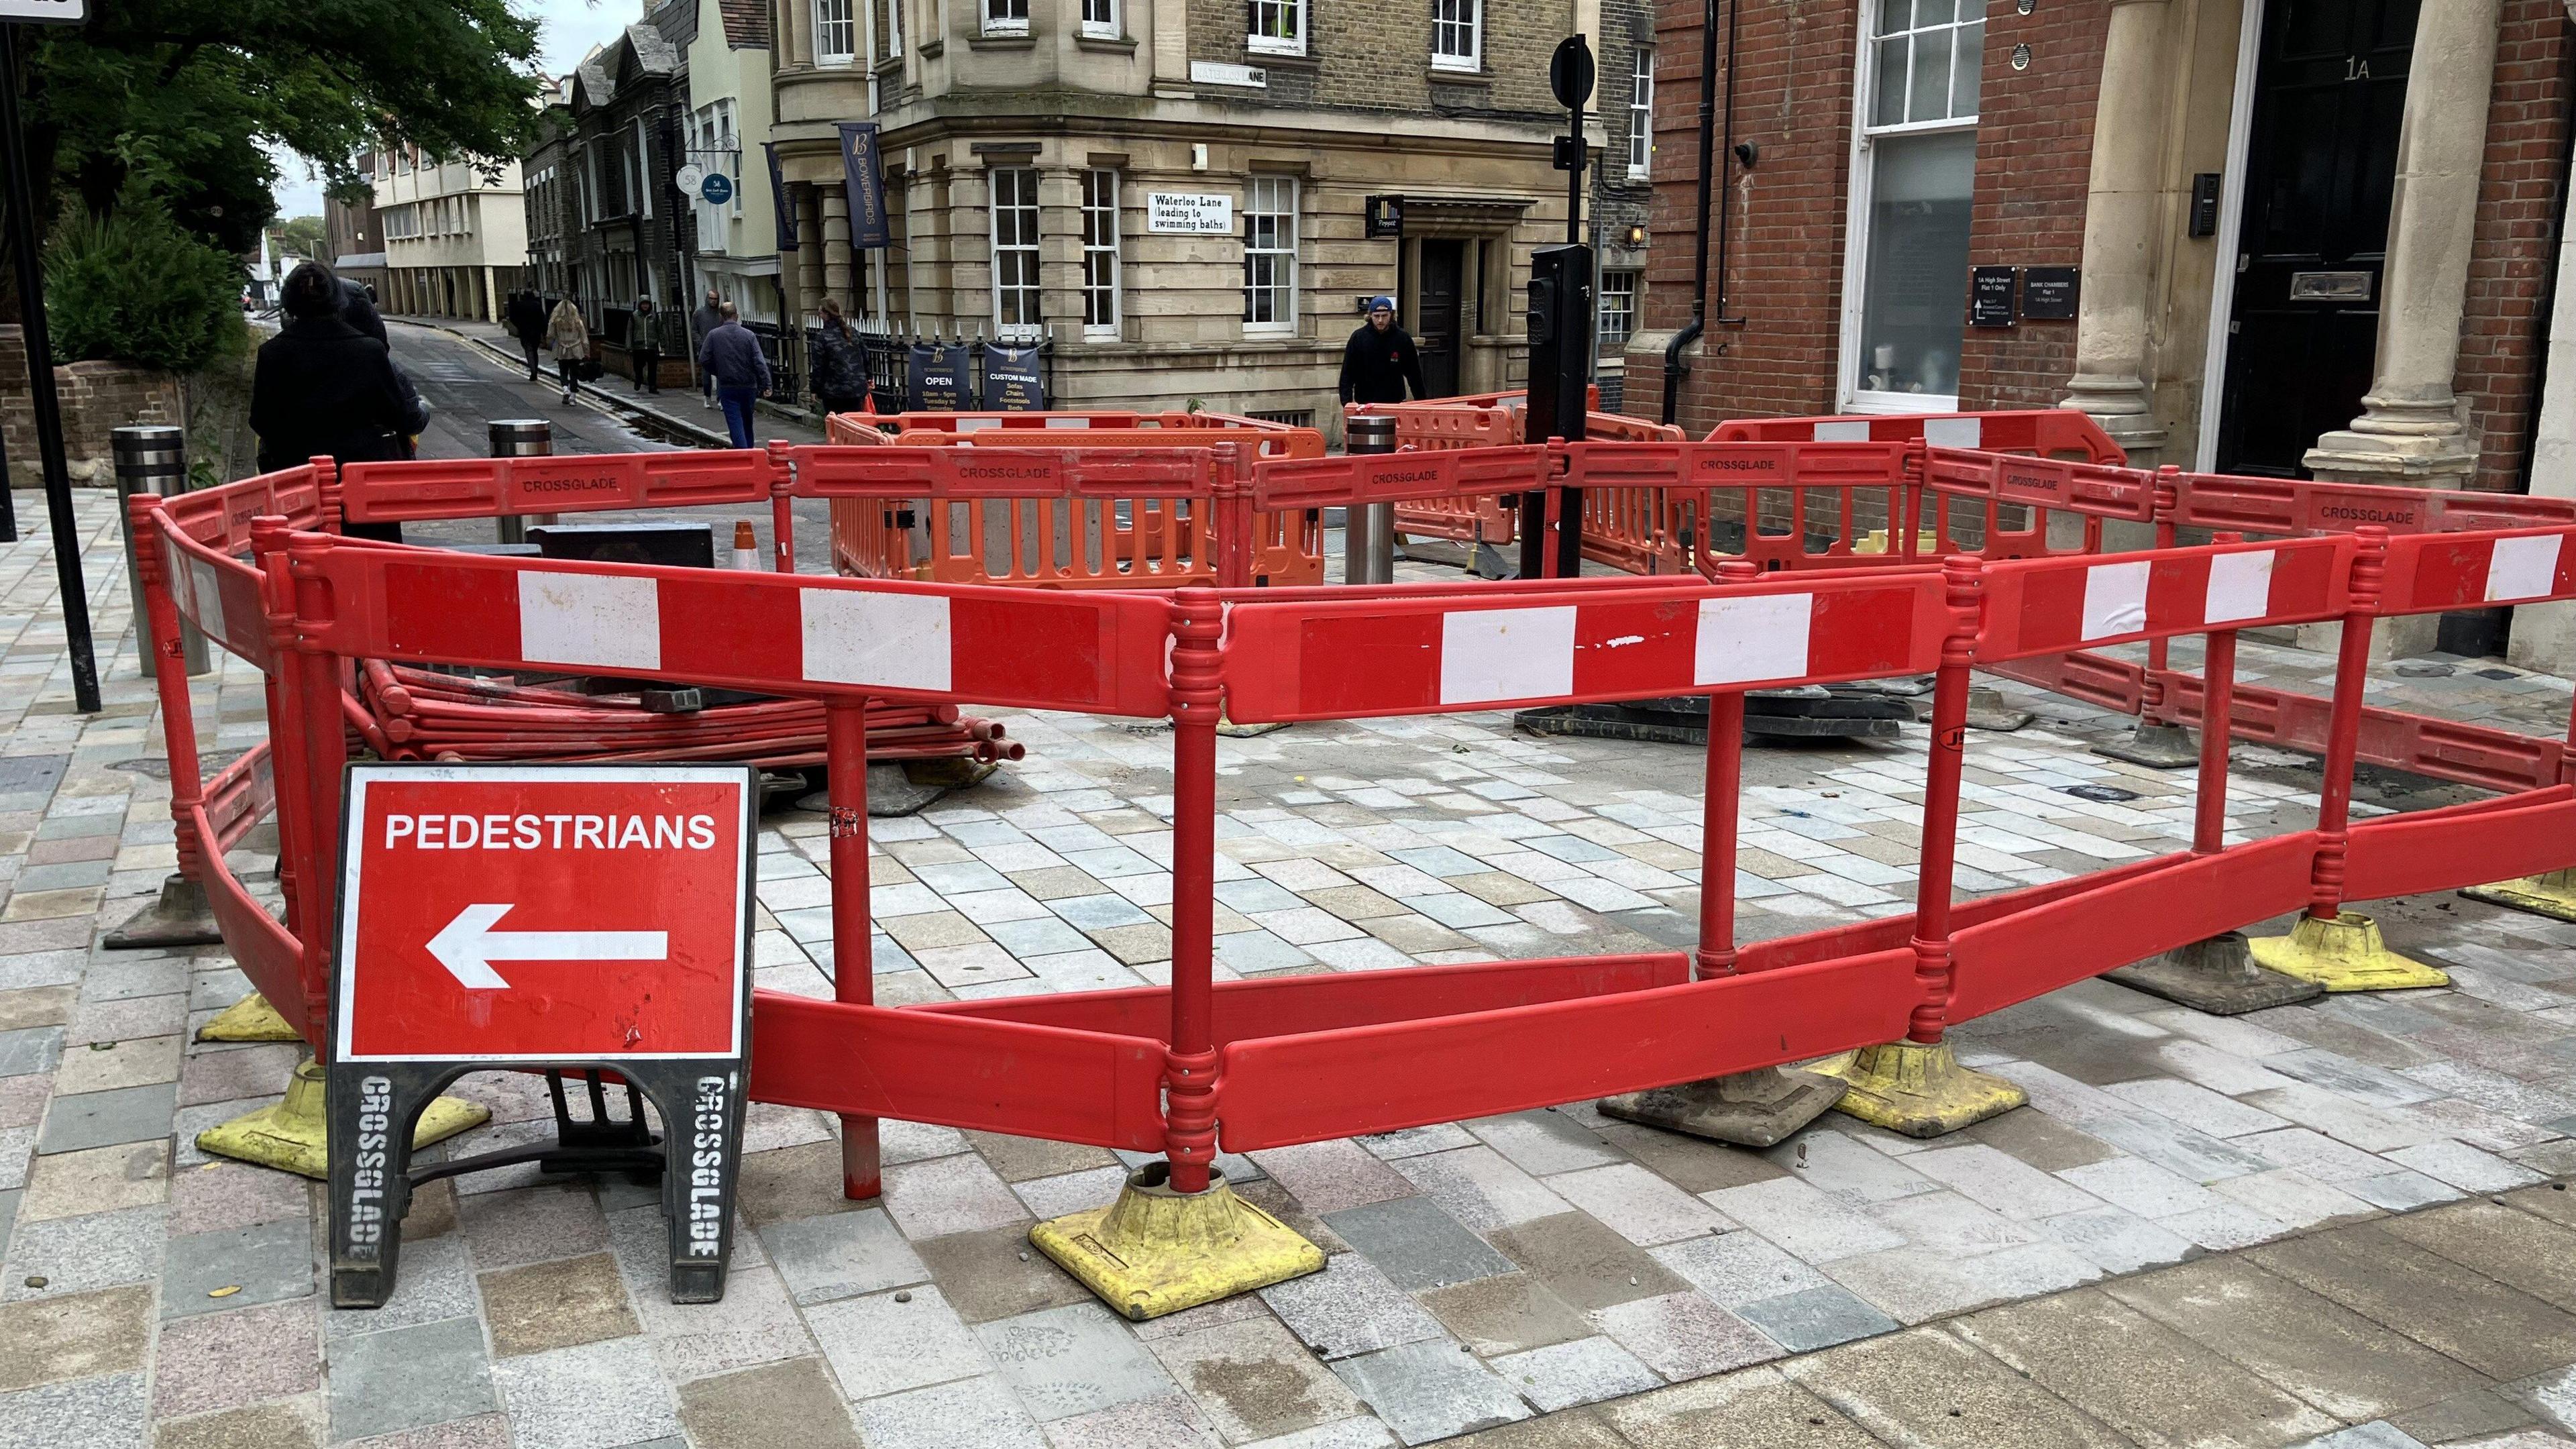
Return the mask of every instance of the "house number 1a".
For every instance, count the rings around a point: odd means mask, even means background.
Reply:
[[[2366,58],[2348,56],[2345,80],[2350,81],[2371,79],[2371,72],[2369,62]]]

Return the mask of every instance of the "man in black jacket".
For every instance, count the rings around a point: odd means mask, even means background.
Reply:
[[[512,294],[506,309],[506,319],[511,330],[519,340],[527,366],[529,381],[540,381],[538,352],[547,330],[547,311],[533,291],[523,290]]]
[[[1380,296],[1371,300],[1368,321],[1353,333],[1347,342],[1339,379],[1339,397],[1345,403],[1403,403],[1408,382],[1416,400],[1429,397],[1415,342],[1394,320],[1394,306],[1391,297]]]
[[[257,463],[262,471],[282,470],[324,454],[343,464],[405,457],[409,438],[424,430],[429,412],[382,344],[343,318],[346,292],[328,266],[308,261],[289,275],[282,290],[283,327],[257,353],[249,421],[258,439]],[[357,536],[381,536],[383,531],[353,524],[345,531]]]

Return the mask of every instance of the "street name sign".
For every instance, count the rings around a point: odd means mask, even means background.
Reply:
[[[758,792],[754,771],[742,766],[359,765],[348,771],[342,830],[329,1075],[333,1303],[339,1306],[381,1306],[394,1287],[400,1225],[409,1201],[411,1127],[422,1108],[455,1079],[477,1069],[539,1067],[613,1073],[654,1102],[663,1124],[662,1171],[674,1301],[713,1301],[723,1293],[748,1070],[751,906]],[[578,1151],[556,1150],[547,1160],[577,1164]]]

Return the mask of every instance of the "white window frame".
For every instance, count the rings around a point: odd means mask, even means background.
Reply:
[[[814,63],[818,66],[848,66],[855,62],[858,40],[857,6],[860,0],[813,0]]]
[[[886,38],[886,60],[900,59],[904,55],[903,0],[887,0],[886,7],[887,29]]]
[[[1000,338],[1043,334],[1042,255],[1040,245],[1042,210],[1038,197],[1040,174],[1033,166],[988,169],[988,229],[994,325]],[[1005,254],[1026,258],[1026,280],[1005,287]],[[1008,320],[1011,309],[1005,305],[1006,293],[1020,294],[1028,304],[1020,320]],[[1014,214],[1010,242],[1005,243],[1005,209]],[[1023,182],[1027,188],[1024,200],[1015,192]],[[1015,194],[1005,199],[1006,187]]]
[[[980,34],[986,37],[1020,37],[1030,34],[1029,0],[979,0]],[[1001,13],[1014,9],[1020,12],[1016,15]]]
[[[1957,411],[1958,396],[1863,389],[1863,330],[1875,166],[1873,143],[1884,138],[1975,132],[1979,120],[1975,113],[1926,121],[1877,124],[1873,120],[1880,35],[1877,26],[1882,0],[1859,0],[1853,111],[1838,372],[1839,411],[1850,413],[1912,413]],[[1961,0],[1960,10],[1970,14],[1951,24],[1983,23],[1985,0]],[[1963,346],[1967,332],[1965,315],[1960,318]]]
[[[1085,38],[1104,39],[1117,39],[1123,36],[1123,19],[1119,0],[1080,0],[1078,34]]]
[[[1244,332],[1246,336],[1293,335],[1298,327],[1298,269],[1300,182],[1295,176],[1257,175],[1246,179],[1244,194]],[[1273,297],[1273,316],[1258,320],[1253,319],[1253,260],[1257,255],[1284,259],[1284,266],[1264,288]],[[1270,218],[1280,223],[1286,244],[1255,248],[1253,244],[1256,218]]]
[[[647,128],[643,117],[639,115],[634,119],[636,198],[641,217],[648,220],[654,218],[653,193],[655,189],[651,173],[649,142]]]
[[[1633,180],[1644,180],[1650,177],[1653,148],[1653,103],[1655,47],[1641,42],[1634,47],[1632,62],[1632,84],[1628,108],[1629,130],[1627,175]]]
[[[1643,271],[1639,268],[1607,268],[1602,271],[1597,290],[1596,336],[1601,346],[1624,348],[1627,338],[1634,335],[1639,317],[1644,287]],[[1610,338],[1606,322],[1611,310],[1610,304],[1613,296],[1624,296],[1626,328],[1617,339]],[[1625,283],[1625,292],[1616,290],[1610,285],[1614,277]]]
[[[1471,72],[1481,71],[1482,13],[1484,0],[1431,0],[1432,13],[1430,66],[1433,70]],[[1463,51],[1446,48],[1462,30],[1466,46]]]
[[[1123,263],[1121,252],[1120,172],[1109,168],[1091,168],[1080,172],[1084,311],[1083,337],[1092,341],[1116,340],[1121,336]],[[1096,268],[1106,268],[1106,281],[1104,286]]]
[[[1291,56],[1304,56],[1307,50],[1308,21],[1307,10],[1309,0],[1246,0],[1247,8],[1246,48],[1250,53]],[[1293,34],[1283,35],[1270,33],[1261,26],[1266,13],[1293,22]]]

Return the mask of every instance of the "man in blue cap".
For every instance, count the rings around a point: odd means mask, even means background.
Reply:
[[[1346,403],[1399,403],[1405,401],[1408,381],[1415,399],[1429,397],[1415,341],[1395,323],[1393,299],[1385,295],[1371,299],[1367,322],[1357,329],[1347,342],[1339,379],[1339,398]]]

